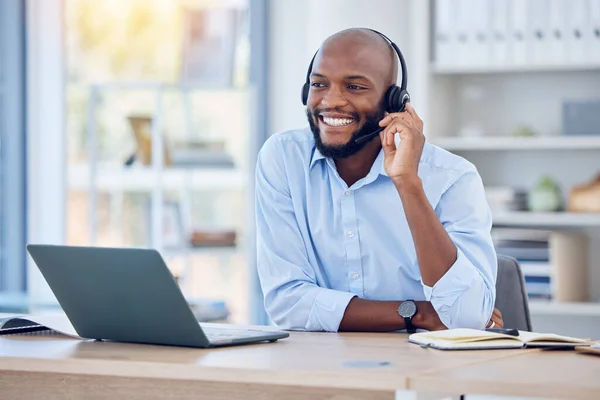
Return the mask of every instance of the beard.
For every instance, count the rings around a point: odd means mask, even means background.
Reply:
[[[378,135],[373,136],[372,138],[358,143],[354,140],[373,132],[380,128],[379,123],[385,115],[384,107],[380,107],[377,111],[371,114],[367,114],[365,118],[365,123],[353,133],[349,141],[340,145],[328,145],[323,142],[320,135],[320,130],[315,122],[319,118],[319,114],[323,112],[333,111],[347,114],[349,113],[334,109],[315,109],[311,110],[307,108],[306,112],[309,125],[314,137],[315,143],[317,148],[324,157],[336,158],[346,158],[355,154],[361,150],[370,142],[375,139]],[[353,118],[359,126],[361,119],[357,113],[352,113],[348,115]]]

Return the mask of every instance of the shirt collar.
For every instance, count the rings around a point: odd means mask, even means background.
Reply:
[[[384,165],[384,153],[383,148],[381,148],[379,153],[373,164],[371,171],[380,175],[386,176],[387,177],[388,176],[385,170]]]
[[[325,159],[325,157],[318,149],[315,145],[312,157],[310,162],[309,169],[312,169],[313,165],[318,161],[322,159]]]

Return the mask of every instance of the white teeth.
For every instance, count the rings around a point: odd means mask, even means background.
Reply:
[[[328,125],[333,126],[343,126],[351,124],[354,120],[353,119],[343,118],[337,118],[323,117],[323,121]]]

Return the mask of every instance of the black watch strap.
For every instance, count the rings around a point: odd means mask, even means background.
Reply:
[[[404,318],[406,330],[407,330],[407,333],[414,333],[417,331],[412,323],[412,318]]]

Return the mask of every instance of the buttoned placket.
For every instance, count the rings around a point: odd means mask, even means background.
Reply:
[[[350,292],[360,296],[364,296],[364,283],[361,258],[359,240],[359,236],[355,203],[355,191],[351,189],[346,189],[341,196],[341,206],[342,226],[344,230],[344,241],[346,258],[347,274]]]

